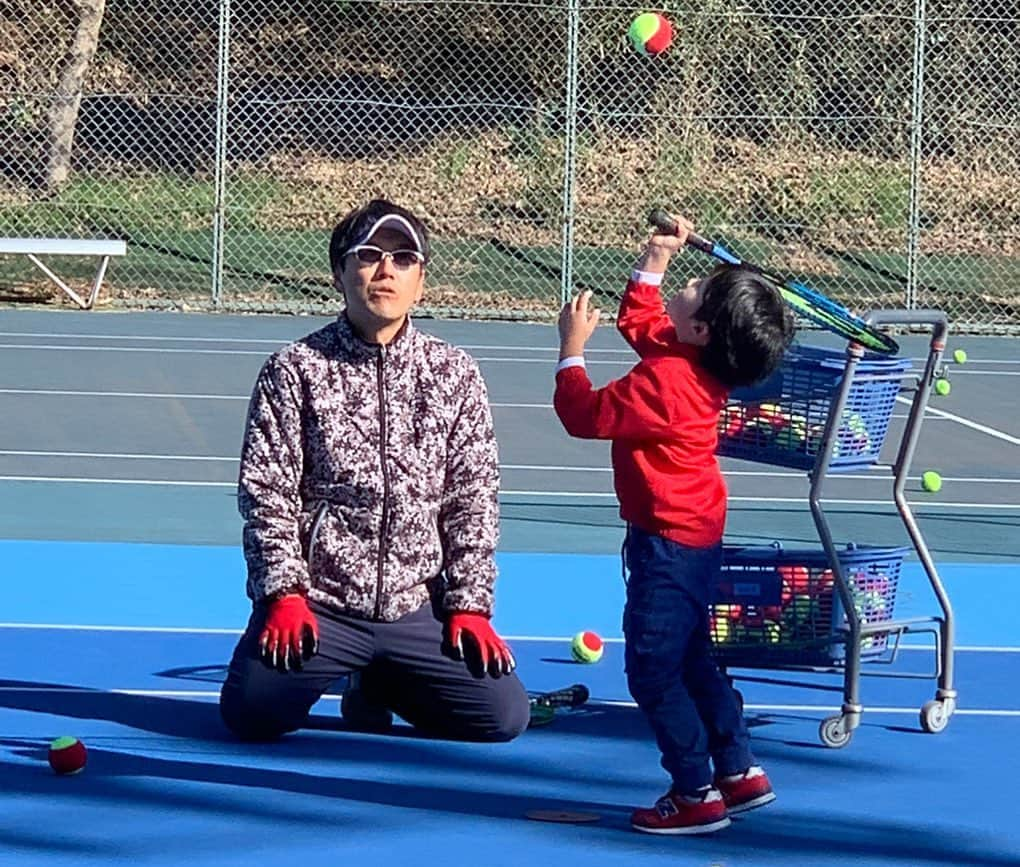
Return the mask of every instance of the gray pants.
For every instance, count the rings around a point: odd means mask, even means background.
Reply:
[[[258,640],[264,625],[265,608],[257,606],[235,650],[220,695],[220,709],[227,727],[245,740],[270,740],[303,725],[313,704],[339,679],[353,672],[362,672],[362,689],[368,701],[386,706],[425,734],[452,739],[474,741],[509,741],[521,733],[529,722],[529,698],[516,674],[497,677],[469,670],[468,665],[443,652],[443,625],[428,605],[392,623],[368,621],[335,613],[311,602],[319,627],[319,651],[298,670],[285,671],[269,668],[261,659]]]

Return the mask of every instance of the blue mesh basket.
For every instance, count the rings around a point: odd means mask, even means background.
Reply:
[[[787,353],[777,372],[765,382],[750,389],[736,389],[720,417],[718,455],[801,469],[812,468],[821,449],[823,434],[832,399],[844,376],[846,357],[844,350],[795,345]],[[904,373],[912,367],[909,359],[867,355],[857,365],[834,442],[830,469],[836,473],[877,463]]]
[[[831,666],[845,659],[845,641],[835,640],[845,636],[845,614],[824,549],[784,549],[776,543],[770,546],[724,546],[722,571],[709,610],[713,652],[720,664],[739,667]],[[892,620],[903,558],[909,549],[849,545],[838,555],[854,600],[855,610],[864,623],[875,624]],[[887,652],[889,633],[876,633],[862,637],[861,657],[867,659]]]

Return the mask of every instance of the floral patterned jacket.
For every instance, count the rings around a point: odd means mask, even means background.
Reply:
[[[477,364],[467,353],[415,328],[411,322],[386,346],[367,344],[356,336],[343,314],[335,322],[272,355],[260,371],[249,406],[239,477],[239,509],[243,518],[248,596],[256,603],[295,591],[339,613],[391,622],[435,599],[447,611],[460,610],[491,614],[499,524],[497,447],[485,385]]]

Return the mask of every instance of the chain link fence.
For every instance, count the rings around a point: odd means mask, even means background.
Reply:
[[[0,236],[123,237],[130,253],[111,267],[101,305],[244,311],[334,311],[338,301],[330,287],[326,250],[329,231],[340,215],[374,195],[388,196],[422,214],[436,235],[423,313],[548,319],[573,290],[593,288],[604,308],[613,309],[655,203],[680,211],[748,257],[791,272],[858,311],[880,306],[939,307],[950,313],[956,330],[1015,332],[1020,329],[1020,23],[1015,0],[752,0],[665,6],[678,32],[671,50],[652,59],[627,44],[626,27],[641,8],[594,2],[456,2],[452,0],[190,0],[69,0],[28,4],[0,0]],[[27,261],[0,258],[0,299],[64,303]],[[678,261],[679,277],[710,265],[693,253]],[[92,57],[88,37],[98,13],[102,26]],[[71,273],[84,284],[93,266],[73,263]]]

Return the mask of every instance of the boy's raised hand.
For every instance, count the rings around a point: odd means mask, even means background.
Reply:
[[[656,228],[650,237],[636,267],[640,270],[652,272],[664,272],[672,256],[684,247],[688,235],[693,229],[693,224],[687,219],[679,215],[671,214],[675,224],[674,231],[668,233]]]
[[[585,291],[564,305],[559,317],[560,359],[582,355],[585,345],[599,323],[599,309],[589,306],[591,291]]]

